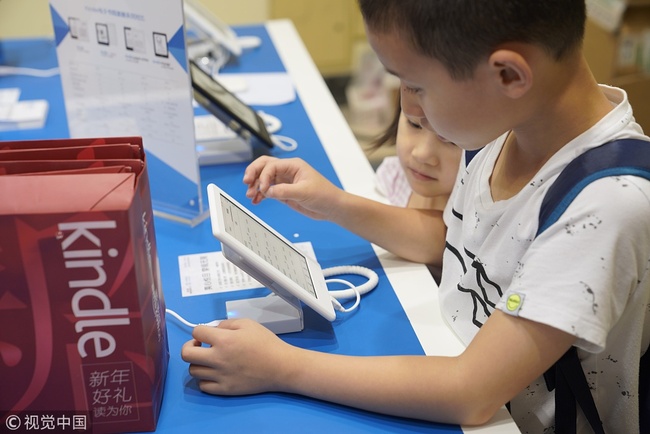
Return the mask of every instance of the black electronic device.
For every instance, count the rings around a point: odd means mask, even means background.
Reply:
[[[190,68],[194,97],[197,102],[226,125],[243,139],[251,144],[254,157],[268,153],[269,149],[273,147],[274,143],[264,121],[257,112],[232,93],[207,73],[194,61],[190,59]]]

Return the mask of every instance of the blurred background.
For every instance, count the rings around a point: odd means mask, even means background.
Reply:
[[[257,24],[272,19],[287,18],[292,20],[314,61],[329,87],[360,143],[364,147],[382,132],[393,116],[398,85],[391,77],[387,77],[367,43],[363,23],[355,0],[239,0],[233,3],[216,0],[199,0],[202,4],[216,16],[229,25]],[[584,51],[598,82],[621,87],[627,91],[634,108],[637,121],[650,133],[650,0],[588,0],[589,20],[587,27]],[[53,35],[48,0],[0,0],[0,39]],[[394,153],[391,146],[366,153],[374,167],[380,162],[384,155]]]

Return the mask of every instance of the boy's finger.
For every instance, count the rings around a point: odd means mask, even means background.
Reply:
[[[198,325],[193,329],[192,336],[196,341],[205,343],[209,345],[215,345],[217,341],[217,337],[219,333],[218,327],[208,326],[202,325]]]
[[[184,361],[190,363],[201,363],[202,358],[206,348],[201,347],[201,342],[193,339],[184,343],[181,349],[181,356]]]

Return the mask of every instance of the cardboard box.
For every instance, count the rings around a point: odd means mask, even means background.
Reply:
[[[645,34],[650,28],[650,6],[640,6],[636,7],[628,7],[624,13],[621,25],[613,32],[607,30],[591,20],[587,21],[585,32],[584,53],[597,80],[602,83],[611,84],[611,80],[617,77],[648,72],[643,70],[643,55],[645,43]]]
[[[627,0],[621,23],[615,31],[609,31],[591,20],[587,21],[583,51],[597,82],[622,88],[627,92],[629,100],[632,105],[636,121],[643,127],[645,132],[650,132],[650,0]]]
[[[0,200],[0,382],[0,426],[18,426],[18,432],[40,430],[103,433],[155,430],[160,409],[169,356],[164,316],[165,307],[160,280],[146,163],[138,172],[79,170],[0,176],[0,197],[12,200]],[[78,146],[81,141],[67,140],[71,146]],[[32,142],[32,147],[37,148],[44,143]],[[22,170],[30,172],[28,161]],[[136,139],[136,145],[142,150],[142,143]]]

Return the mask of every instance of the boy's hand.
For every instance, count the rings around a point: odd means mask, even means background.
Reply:
[[[297,158],[287,159],[280,159],[266,156],[262,156],[251,163],[245,171],[243,181],[248,187],[246,195],[256,205],[266,198],[272,198],[285,203],[292,208],[314,219],[328,220],[338,198],[343,192],[303,160]]]
[[[222,321],[218,327],[197,326],[192,333],[193,339],[185,343],[181,350],[182,359],[190,363],[189,373],[199,381],[199,388],[204,392],[217,395],[242,395],[273,391],[280,391],[283,382],[281,378],[283,370],[290,366],[291,347],[262,325],[251,320],[240,319]]]

